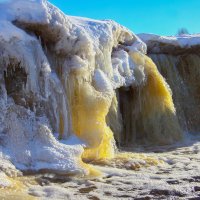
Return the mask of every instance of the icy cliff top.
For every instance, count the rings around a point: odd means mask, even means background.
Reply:
[[[141,33],[143,34],[138,34],[138,36],[141,40],[147,44],[148,48],[148,52],[153,53],[160,53],[158,52],[169,53],[171,52],[176,53],[180,53],[187,50],[187,51],[190,50],[194,49],[199,46],[200,46],[200,34],[184,34],[180,36],[160,36],[160,35]]]
[[[44,42],[54,44],[54,51],[56,55],[60,55],[67,56],[69,61],[65,61],[73,68],[80,68],[82,67],[89,68],[90,71],[94,71],[94,68],[98,68],[104,72],[111,81],[114,88],[127,84],[133,83],[135,80],[133,76],[133,69],[130,69],[127,73],[127,68],[134,68],[132,63],[128,60],[123,60],[126,56],[120,58],[121,61],[115,59],[119,49],[120,50],[126,49],[126,51],[139,51],[142,53],[146,53],[146,46],[136,35],[126,28],[111,20],[94,20],[86,18],[67,16],[47,1],[45,0],[8,0],[0,4],[0,39],[8,42],[12,40],[17,39],[19,42],[27,40],[33,40],[35,39],[34,35],[26,34],[30,32],[40,36]],[[116,72],[116,69],[121,67],[123,68],[123,72],[121,73]],[[110,58],[115,54],[114,61]]]

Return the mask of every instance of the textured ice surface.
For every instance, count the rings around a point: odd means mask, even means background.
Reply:
[[[142,34],[138,34],[138,37],[148,45],[152,42],[157,42],[162,43],[168,45],[178,46],[182,48],[189,48],[193,46],[200,45],[200,34],[184,34],[180,36],[162,36],[153,34],[143,33]]]
[[[80,159],[85,143],[71,138],[75,138],[72,127],[69,104],[69,97],[70,89],[68,86],[68,77],[70,72],[83,74],[84,79],[89,85],[93,85],[95,89],[102,97],[108,93],[111,97],[115,88],[139,83],[133,71],[137,68],[143,74],[141,66],[134,66],[128,55],[123,49],[127,51],[135,51],[146,52],[146,45],[135,35],[127,29],[113,21],[109,20],[101,21],[67,16],[45,0],[11,0],[4,2],[0,2],[0,72],[1,80],[0,101],[1,105],[0,118],[1,153],[20,170],[36,170],[45,169],[65,173],[69,172],[74,173],[78,172],[83,173],[84,171],[80,166],[81,159]],[[58,133],[64,140],[64,142],[57,139],[57,135],[52,133]],[[117,62],[113,65],[112,55]],[[141,76],[140,81],[144,81],[145,77]]]
[[[198,139],[190,136],[186,136],[187,140],[181,143],[174,145],[163,147],[150,147],[145,149],[141,148],[135,149],[135,151],[149,151],[149,153],[142,153],[146,156],[152,156],[158,159],[167,161],[156,166],[152,166],[147,168],[142,168],[136,171],[103,166],[98,168],[105,173],[102,178],[92,178],[88,180],[74,179],[64,181],[60,176],[60,183],[58,177],[54,176],[49,177],[48,175],[43,176],[39,179],[41,184],[43,182],[44,186],[33,186],[29,188],[29,193],[35,196],[45,199],[65,199],[64,195],[71,199],[75,199],[79,198],[84,199],[121,199],[123,200],[128,199],[186,199],[194,198],[199,199],[200,191],[200,146]]]
[[[138,34],[138,35],[142,41],[143,41],[147,44],[148,48],[148,53],[156,53],[154,54],[164,53],[172,55],[175,55],[193,53],[199,52],[200,40],[200,34],[185,34],[178,36],[162,36],[151,34]]]

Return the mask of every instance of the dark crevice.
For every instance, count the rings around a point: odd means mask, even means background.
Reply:
[[[60,78],[63,72],[62,67],[65,60],[70,59],[71,56],[70,53],[67,54],[63,52],[55,52],[55,46],[56,44],[60,39],[61,30],[53,28],[50,24],[35,24],[18,21],[13,21],[12,23],[19,28],[24,30],[25,32],[31,36],[32,36],[36,37],[40,44],[47,59],[50,64],[51,68],[52,68]],[[70,38],[66,38],[67,41]]]
[[[24,98],[25,96],[25,94],[24,90],[27,82],[27,74],[24,69],[24,68],[21,67],[21,63],[19,62],[14,62],[9,64],[8,65],[6,71],[4,71],[4,76],[5,84],[8,96],[12,97],[16,104],[19,105],[26,106],[26,103]]]
[[[9,62],[11,63],[7,65],[6,71],[4,71],[4,78],[7,95],[13,99],[16,105],[19,105],[24,107],[33,111],[35,110],[37,100],[36,100],[35,96],[32,91],[27,92],[25,88],[26,88],[27,81],[28,75],[23,67],[22,67],[20,62],[12,61]]]
[[[15,21],[11,22],[14,23],[12,24],[23,30],[28,34],[31,35],[35,35],[37,38],[41,37],[45,44],[54,44],[58,41],[59,37],[59,33],[55,32],[56,31],[47,24],[43,24],[29,23],[15,20]]]
[[[122,147],[125,146],[131,146],[134,144],[138,144],[143,143],[146,138],[145,131],[143,130],[143,126],[141,125],[142,121],[141,119],[140,121],[140,114],[139,109],[134,108],[138,105],[137,100],[138,102],[139,92],[140,88],[138,88],[130,86],[131,87],[122,87],[118,89],[119,95],[119,100],[118,98],[119,106],[122,118],[122,133],[120,139],[120,144]]]

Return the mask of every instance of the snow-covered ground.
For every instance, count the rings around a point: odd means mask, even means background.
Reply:
[[[60,180],[52,177],[44,176],[38,179],[43,186],[36,186],[30,187],[29,192],[30,194],[42,197],[45,199],[51,198],[64,199],[67,197],[71,199],[144,199],[200,199],[200,141],[192,138],[191,140],[181,144],[173,146],[153,148],[149,148],[149,153],[144,153],[145,155],[154,157],[165,161],[165,162],[156,166],[152,166],[145,168],[143,167],[137,171],[123,169],[119,169],[111,167],[102,166],[98,168],[105,173],[103,177],[85,180],[86,179],[70,179],[66,182],[61,178]],[[152,151],[158,152],[153,154]]]
[[[78,177],[60,176],[52,174],[40,174],[32,176],[27,179],[27,186],[26,193],[39,199],[92,199],[96,200],[100,199],[104,200],[111,199],[120,199],[124,200],[131,199],[145,200],[154,199],[189,199],[198,200],[200,196],[200,138],[190,137],[187,141],[174,145],[162,147],[154,147],[138,148],[134,151],[140,151],[144,153],[138,153],[138,156],[145,156],[165,161],[157,165],[153,165],[148,167],[142,167],[135,170],[128,170],[124,168],[116,168],[112,166],[107,166],[93,165],[98,169],[104,173],[99,177],[88,177],[84,178]]]

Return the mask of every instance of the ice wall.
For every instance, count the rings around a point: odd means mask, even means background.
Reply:
[[[155,144],[160,145],[172,143],[181,139],[182,137],[182,132],[179,125],[178,121],[176,117],[176,111],[173,103],[171,91],[168,85],[157,69],[156,65],[155,65],[151,59],[144,55],[139,52],[129,52],[130,56],[135,64],[144,68],[144,73],[146,78],[145,82],[138,86],[133,85],[129,87],[122,87],[118,89],[118,94],[119,108],[121,113],[121,117],[120,122],[122,125],[121,135],[119,141],[120,145],[124,147],[130,146],[129,147],[133,146],[137,144]]]
[[[67,16],[45,0],[15,0],[0,4],[0,72],[1,80],[0,101],[1,105],[0,122],[1,151],[19,170],[52,170],[58,173],[87,173],[88,171],[82,161],[109,158],[113,158],[116,146],[113,131],[117,134],[117,143],[125,143],[131,137],[130,141],[135,142],[135,135],[148,142],[163,144],[180,138],[180,131],[176,121],[176,115],[169,87],[164,80],[151,60],[145,56],[146,46],[138,37],[124,27],[110,20],[101,21]],[[128,90],[132,88],[129,92],[131,96],[130,102],[123,102],[125,98],[121,92],[124,88]],[[132,128],[125,133],[124,126],[135,124],[140,128]],[[119,106],[128,108],[120,110]],[[170,138],[163,143],[165,137]],[[140,91],[136,96],[134,91]]]
[[[200,127],[199,125],[200,121],[199,113],[200,109],[199,94],[199,79],[200,75],[199,71],[200,61],[200,56],[199,52],[200,46],[200,34],[192,35],[184,35],[177,37],[165,37],[148,34],[142,34],[138,36],[140,36],[142,40],[146,42],[148,46],[148,54],[156,64],[160,72],[165,78],[167,82],[172,90],[173,94],[173,99],[176,107],[179,123],[184,131],[187,132],[198,134]]]

